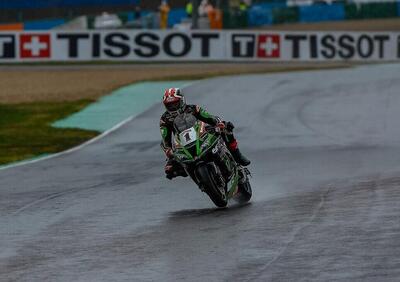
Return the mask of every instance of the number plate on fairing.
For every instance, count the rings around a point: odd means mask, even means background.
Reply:
[[[179,134],[179,136],[180,142],[182,146],[186,146],[196,141],[197,140],[197,136],[196,131],[192,126],[192,128],[185,130]]]

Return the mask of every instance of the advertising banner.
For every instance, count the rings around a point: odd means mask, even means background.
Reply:
[[[125,61],[129,62],[166,61],[170,62],[187,61],[394,61],[400,59],[400,33],[392,32],[295,32],[281,31],[277,32],[263,31],[183,31],[123,30],[112,30],[108,31],[84,31],[0,32],[0,63],[11,62],[32,62],[61,61],[65,62],[82,61]]]

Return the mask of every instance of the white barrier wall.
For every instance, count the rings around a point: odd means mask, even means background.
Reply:
[[[252,61],[364,61],[391,61],[400,59],[400,32],[292,32],[284,31],[280,32],[260,31],[199,31],[183,32],[171,30],[167,31],[139,30],[114,30],[112,31],[71,31],[15,32],[0,32],[0,62],[65,61],[92,61],[101,60],[124,61]]]

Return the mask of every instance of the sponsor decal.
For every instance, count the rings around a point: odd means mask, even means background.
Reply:
[[[232,57],[237,58],[280,58],[280,35],[276,34],[262,34],[258,35],[248,34],[234,34],[232,37]],[[257,51],[256,48],[256,40],[257,42]]]
[[[259,35],[258,38],[257,52],[257,56],[260,58],[279,58],[280,56],[280,36],[278,35]]]
[[[109,58],[127,58],[133,55],[139,58],[153,58],[159,56],[165,56],[172,59],[188,57],[194,51],[193,44],[198,44],[200,48],[196,50],[196,57],[209,58],[212,54],[212,50],[213,42],[220,39],[220,33],[187,33],[173,32],[161,37],[161,34],[156,32],[142,32],[130,34],[126,32],[111,32],[107,33],[63,33],[57,35],[57,39],[67,45],[68,52],[67,53],[69,58],[77,58],[81,56],[82,46],[91,46],[89,49],[92,58],[108,57]]]
[[[234,34],[232,37],[232,56],[235,58],[250,58],[254,57],[255,51],[254,53],[255,47],[255,35],[249,34]]]
[[[397,39],[397,58],[400,58],[400,34]]]
[[[276,31],[272,32],[254,31],[179,31],[171,30],[167,31],[147,30],[108,30],[106,31],[55,31],[26,33],[28,32],[0,32],[0,60],[12,62],[36,60],[50,61],[82,61],[109,60],[132,61],[212,61],[258,60],[297,61],[340,61],[355,60],[359,61],[400,60],[400,34],[395,32],[298,32]]]
[[[288,54],[290,59],[302,59],[302,56],[306,55],[311,59],[352,59],[356,58],[365,59],[377,58],[381,59],[384,58],[386,51],[386,44],[390,39],[389,35],[373,35],[360,33],[362,34],[325,34],[321,35],[311,34],[286,34],[284,38],[289,45],[289,50],[292,51]]]
[[[0,34],[0,59],[8,59],[15,58],[16,56],[15,39],[15,35],[7,34]]]
[[[20,58],[50,58],[51,54],[51,43],[49,34],[20,34]]]

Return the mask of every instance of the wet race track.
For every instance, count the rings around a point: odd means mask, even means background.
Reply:
[[[0,171],[0,281],[292,281],[400,281],[400,269],[400,65],[378,65],[350,69],[216,78],[195,83],[186,89],[188,102],[204,105],[208,110],[234,122],[241,149],[252,161],[254,196],[250,204],[240,206],[232,204],[229,208],[220,210],[186,178],[169,181],[163,177],[164,160],[159,147],[158,119],[163,110],[160,103],[105,137],[75,152],[39,162]]]

